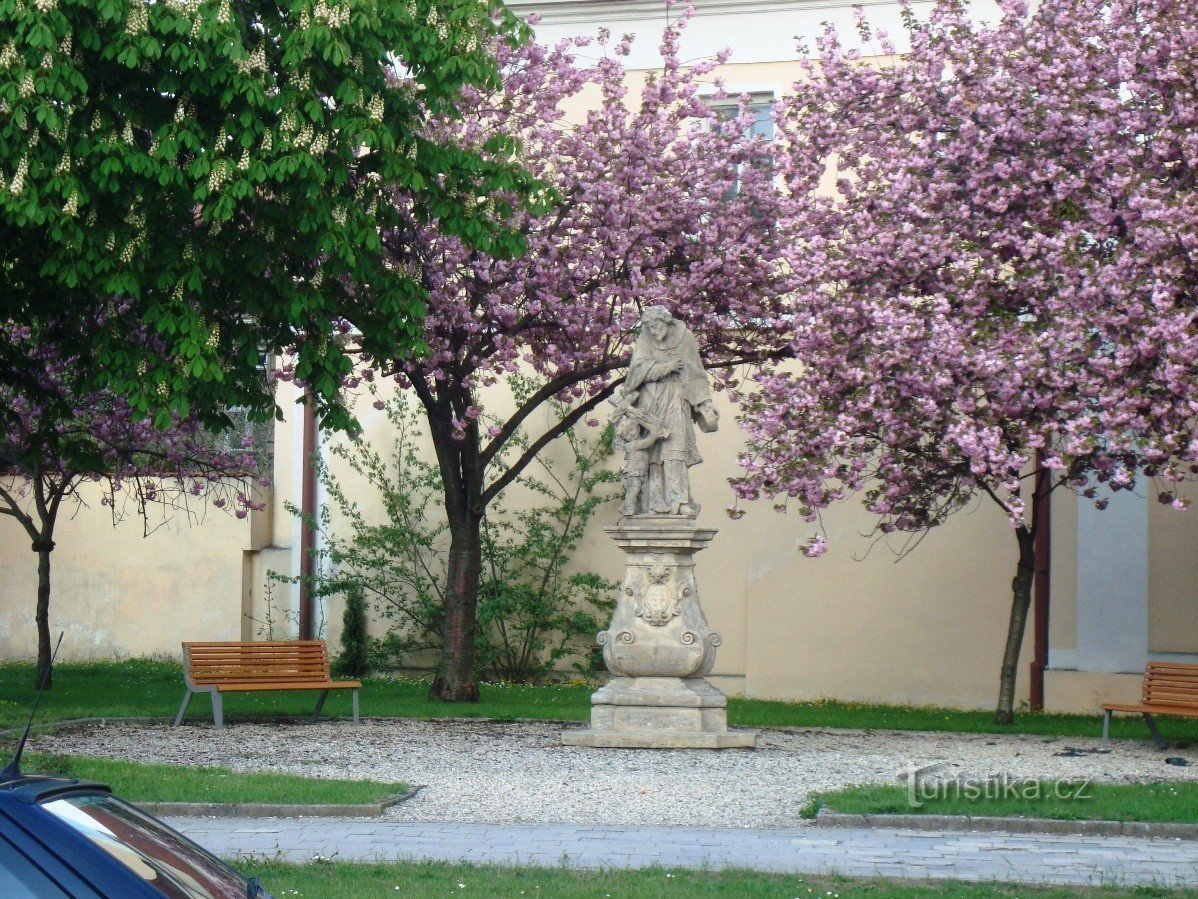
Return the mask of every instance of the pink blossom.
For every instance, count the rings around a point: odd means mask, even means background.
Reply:
[[[816,535],[809,540],[802,548],[803,554],[809,558],[816,558],[825,554],[828,547],[826,540],[823,535]]]

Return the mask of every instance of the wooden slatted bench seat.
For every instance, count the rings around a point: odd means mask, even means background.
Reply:
[[[1110,720],[1114,711],[1141,713],[1158,747],[1164,749],[1165,742],[1154,720],[1157,714],[1198,717],[1198,664],[1166,662],[1149,662],[1146,668],[1141,702],[1137,704],[1103,704],[1103,741],[1108,742]]]
[[[352,689],[352,705],[354,724],[359,724],[359,681],[335,681],[331,679],[327,647],[324,641],[314,640],[292,641],[228,642],[183,642],[185,695],[173,725],[178,727],[183,720],[190,699],[194,693],[207,692],[211,695],[214,722],[217,729],[223,729],[223,693],[238,692],[300,690],[321,691],[310,720],[315,723],[330,690]]]

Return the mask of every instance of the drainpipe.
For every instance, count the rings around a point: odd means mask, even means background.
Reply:
[[[315,554],[315,530],[312,525],[316,512],[316,481],[314,463],[317,450],[317,428],[314,396],[309,392],[305,398],[303,415],[302,480],[301,492],[300,579],[298,620],[299,638],[306,640],[314,639],[314,606],[311,581],[314,572]]]
[[[1043,456],[1037,453],[1036,462],[1037,466],[1033,500],[1032,525],[1035,532],[1033,598],[1033,657],[1030,668],[1030,706],[1032,711],[1044,711],[1044,672],[1048,665],[1051,550],[1050,534],[1051,528],[1051,506],[1049,490],[1051,483],[1051,474],[1043,465]]]

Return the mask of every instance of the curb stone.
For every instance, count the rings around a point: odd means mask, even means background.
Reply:
[[[392,795],[376,803],[303,805],[293,804],[247,803],[135,802],[138,807],[158,817],[272,818],[321,817],[350,818],[375,817],[382,816],[388,808],[412,800],[425,786],[417,785],[402,793]]]
[[[813,821],[818,827],[869,828],[927,831],[993,831],[1013,833],[1096,836],[1131,836],[1177,840],[1198,840],[1198,824],[1163,822],[1046,819],[1030,818],[917,814],[852,814],[836,812],[821,808]]]

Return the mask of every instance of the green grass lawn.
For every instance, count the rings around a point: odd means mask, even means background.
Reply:
[[[242,774],[220,767],[187,767],[159,764],[148,764],[71,756],[25,755],[22,767],[25,773],[53,774],[108,784],[119,797],[136,802],[237,802],[283,804],[362,804],[376,802],[406,789],[405,785],[353,780],[316,779],[295,775],[271,773]]]
[[[1101,729],[1099,715],[1019,714],[1013,726],[995,726],[990,712],[826,701],[792,703],[732,698],[729,702],[729,722],[738,727],[815,727],[1030,734],[1058,736],[1098,736]],[[181,668],[175,663],[140,659],[113,663],[57,665],[53,688],[45,695],[39,721],[85,717],[173,716],[183,695]],[[426,681],[367,678],[361,696],[362,714],[369,717],[473,717],[506,720],[525,718],[582,721],[589,716],[591,686],[582,685],[556,686],[483,685],[480,704],[447,704],[428,701]],[[235,723],[239,718],[309,715],[316,698],[316,693],[229,694],[225,700],[225,719]],[[33,699],[34,668],[27,664],[0,664],[0,729],[23,725]],[[1198,719],[1158,718],[1166,739],[1198,741]],[[1112,737],[1145,739],[1149,738],[1140,717],[1117,717],[1112,724]],[[212,721],[208,694],[194,696],[188,711],[188,721]],[[328,716],[347,716],[351,708],[349,695],[330,695],[324,711]]]
[[[1198,782],[1162,782],[1143,784],[1089,784],[1083,788],[1080,782],[1062,782],[1060,787],[1051,781],[1026,786],[1027,792],[1014,796],[968,799],[960,795],[918,796],[919,806],[911,806],[907,789],[901,786],[875,785],[849,788],[815,795],[804,812],[812,817],[822,805],[832,811],[856,814],[925,814],[1153,822],[1198,823]]]
[[[1080,897],[1195,896],[1193,891],[1173,891],[1154,887],[1138,888],[1099,887],[1092,888],[1042,887],[987,883],[937,882],[847,878],[831,876],[783,875],[733,870],[715,871],[671,870],[652,868],[633,871],[524,868],[433,863],[354,864],[331,862],[303,865],[237,860],[234,865],[245,872],[259,877],[264,887],[279,897],[308,897],[314,899],[393,897],[468,896],[576,899],[695,897],[826,897],[872,897],[970,899],[986,897],[1018,897],[1022,899],[1076,899]]]

